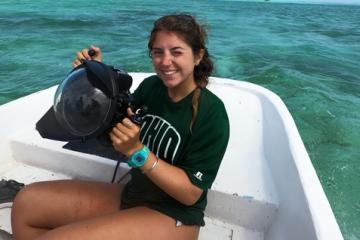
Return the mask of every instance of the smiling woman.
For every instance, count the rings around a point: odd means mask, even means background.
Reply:
[[[2,0],[0,10],[0,60],[0,105],[10,101],[59,83],[70,70],[72,58],[76,50],[93,43],[101,47],[105,57],[104,61],[110,65],[119,67],[130,72],[150,72],[154,71],[147,47],[149,33],[155,20],[161,15],[178,11],[191,13],[210,27],[208,48],[216,64],[215,76],[258,84],[272,90],[282,98],[293,115],[316,170],[339,223],[345,239],[360,239],[360,203],[359,180],[360,166],[357,161],[360,157],[360,110],[360,70],[358,66],[360,61],[359,39],[360,33],[360,6],[349,6],[303,4],[277,4],[275,0],[265,3],[261,0],[243,1],[172,1],[170,5],[166,0],[144,0],[123,1],[119,4],[114,4],[115,1],[94,1],[90,3],[84,0],[54,1],[43,0],[35,1],[22,1]],[[28,124],[34,110],[39,110],[38,104],[30,105],[20,111],[25,115]],[[340,0],[335,2],[356,4],[360,1]],[[7,116],[0,114],[1,121]],[[233,126],[238,126],[239,122],[235,121]],[[7,135],[1,133],[2,140]],[[25,119],[23,114],[18,119]],[[302,0],[292,0],[296,3]],[[9,131],[7,126],[4,131]]]
[[[157,75],[146,78],[134,92],[135,109],[145,105],[148,109],[141,126],[131,122],[132,108],[127,109],[129,114],[112,128],[110,136],[114,149],[127,157],[127,163],[131,168],[131,179],[126,185],[70,180],[41,182],[30,185],[16,196],[12,212],[12,228],[16,239],[81,239],[90,235],[96,239],[103,237],[107,239],[150,239],[172,239],[197,240],[200,228],[204,223],[204,211],[207,204],[207,194],[214,181],[226,149],[229,138],[229,122],[224,104],[218,97],[207,89],[208,78],[213,70],[213,65],[205,46],[206,35],[203,29],[192,16],[180,14],[165,16],[156,21],[152,30],[148,46]],[[102,50],[92,45],[93,54],[89,55],[89,49],[84,49],[77,53],[73,68],[88,62],[102,61]],[[138,225],[148,227],[139,229]]]

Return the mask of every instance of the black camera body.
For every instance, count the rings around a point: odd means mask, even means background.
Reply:
[[[117,69],[94,60],[84,60],[81,65],[71,71],[69,75],[60,83],[56,91],[53,105],[43,117],[36,123],[36,128],[42,137],[55,140],[65,141],[80,140],[85,141],[88,139],[97,138],[102,144],[111,144],[109,133],[116,123],[121,122],[127,115],[127,110],[129,107],[134,109],[134,98],[130,92],[130,88],[132,84],[132,77],[124,71]],[[131,118],[133,122],[140,124],[145,113],[145,109],[140,109]]]

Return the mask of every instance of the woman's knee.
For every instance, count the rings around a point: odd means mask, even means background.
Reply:
[[[12,210],[13,212],[19,209],[23,212],[24,208],[30,207],[34,202],[33,200],[39,195],[41,191],[37,183],[32,183],[21,189],[17,194],[14,200]]]
[[[34,208],[35,199],[39,193],[40,189],[39,190],[38,184],[29,184],[18,192],[14,200],[11,213],[11,221],[13,233],[19,235],[24,229],[26,230],[28,226],[32,224],[32,219],[35,215]]]

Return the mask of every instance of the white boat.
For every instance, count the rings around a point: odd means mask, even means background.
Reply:
[[[206,226],[200,230],[200,240],[230,239],[235,240],[318,240],[343,239],[338,225],[292,117],[281,99],[269,90],[251,83],[219,78],[211,78],[209,88],[224,101],[229,117],[231,130],[229,144],[216,179],[208,196],[208,205],[206,209]],[[116,162],[106,158],[64,149],[65,142],[43,139],[35,129],[35,124],[52,105],[55,86],[0,106],[0,177],[6,179],[13,179],[26,184],[37,181],[57,179],[88,179],[110,182]],[[10,208],[0,209],[0,228],[11,232],[10,219]],[[134,80],[132,91],[150,73],[131,73]],[[116,179],[120,179],[130,170],[126,164],[121,164]]]

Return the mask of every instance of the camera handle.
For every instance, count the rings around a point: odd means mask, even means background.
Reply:
[[[91,49],[88,50],[88,53],[90,57],[92,57],[96,55],[96,54],[95,50],[91,48]]]
[[[142,124],[144,116],[145,116],[148,109],[146,105],[143,105],[143,106],[136,110],[134,115],[133,115],[130,117],[131,121],[140,126]]]

